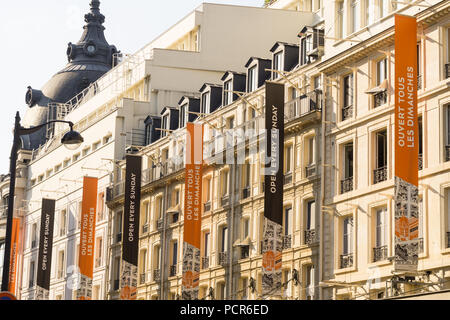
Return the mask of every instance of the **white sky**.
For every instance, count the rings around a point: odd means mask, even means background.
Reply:
[[[25,97],[27,85],[39,89],[57,72],[67,64],[66,48],[69,42],[77,43],[81,36],[85,13],[89,12],[89,0],[20,0],[16,1],[0,1],[0,93],[2,102],[0,108],[0,174],[9,173],[9,159],[12,143],[15,112],[19,111],[23,119],[26,110]],[[188,14],[203,2],[218,3],[262,7],[264,0],[128,0],[124,1],[114,0],[101,0],[101,12],[106,18],[105,25],[105,36],[110,45],[114,45],[124,53],[134,53]]]

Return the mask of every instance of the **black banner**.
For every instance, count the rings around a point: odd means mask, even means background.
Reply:
[[[140,198],[142,167],[142,158],[139,156],[127,155],[126,160],[126,171],[125,190],[124,213],[123,236],[123,260],[135,266],[139,265],[138,264],[139,227],[140,209]]]
[[[284,106],[285,102],[284,93],[284,85],[270,82],[266,82],[266,147],[265,182],[265,194],[264,213],[265,217],[275,223],[282,225],[283,213],[283,198],[284,176],[283,170],[284,160]]]
[[[40,287],[45,290],[50,290],[50,276],[52,260],[53,233],[54,229],[54,225],[55,205],[56,201],[48,199],[42,199],[42,208],[40,233],[39,248],[38,264],[37,275],[37,280],[36,284]]]

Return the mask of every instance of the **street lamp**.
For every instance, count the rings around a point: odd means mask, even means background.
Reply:
[[[47,122],[47,123],[31,128],[23,128],[20,124],[20,116],[18,111],[15,118],[14,137],[10,160],[10,180],[8,204],[7,219],[5,242],[4,258],[2,282],[1,291],[8,291],[9,283],[9,275],[11,247],[12,226],[13,218],[14,197],[15,189],[16,168],[17,154],[21,144],[20,136],[27,135],[37,132],[48,124],[57,123],[67,123],[70,127],[70,131],[62,137],[61,143],[71,150],[77,149],[84,141],[81,135],[77,132],[73,130],[73,123],[69,121],[56,120]]]

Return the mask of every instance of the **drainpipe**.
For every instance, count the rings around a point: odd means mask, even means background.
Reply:
[[[233,239],[234,229],[234,225],[235,203],[235,183],[234,183],[236,171],[236,158],[234,157],[235,162],[232,166],[231,184],[231,188],[232,192],[230,201],[231,203],[231,219],[229,231],[230,231],[229,236],[228,246],[229,250],[229,258],[228,256],[229,264],[229,275],[228,298],[232,300],[233,284],[233,245],[234,237]]]
[[[326,125],[326,109],[327,85],[324,80],[326,79],[325,75],[322,73],[322,81],[324,89],[323,95],[322,110],[321,140],[321,188],[320,213],[319,250],[319,283],[323,283],[323,273],[324,265],[323,267],[324,259],[323,257],[324,253],[324,225],[323,227],[324,219],[322,209],[325,204],[325,168],[324,163],[325,164],[326,143],[325,139]],[[323,288],[319,286],[319,300],[323,300]]]
[[[110,264],[114,264],[111,260],[112,252],[112,233],[111,228],[112,230],[113,215],[113,211],[108,208],[109,210],[108,217],[108,231],[107,242],[108,240],[107,246],[108,250],[107,257],[107,261],[110,263],[106,263],[106,273],[105,271],[106,278],[105,276],[104,290],[106,297],[109,298],[110,294],[108,288],[108,281],[110,284],[111,280],[111,275],[109,274],[110,268]]]
[[[166,184],[165,189],[163,207],[162,215],[163,223],[162,241],[161,248],[161,255],[160,276],[160,300],[164,300],[164,294],[165,296],[164,287],[165,266],[166,252],[166,217],[166,211],[168,207],[168,197],[169,199],[168,190],[168,184]]]

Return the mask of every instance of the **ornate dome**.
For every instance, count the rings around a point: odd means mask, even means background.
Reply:
[[[79,41],[75,44],[69,43],[67,49],[68,65],[56,74],[43,86],[42,91],[33,89],[28,87],[26,98],[26,102],[29,107],[22,122],[24,127],[30,127],[39,125],[47,122],[49,111],[48,104],[52,102],[61,103],[65,103],[69,101],[112,68],[113,60],[113,55],[118,52],[115,46],[109,45],[105,38],[104,33],[105,29],[103,25],[105,18],[100,12],[100,0],[92,0],[90,4],[90,12],[85,15],[85,22],[84,31]],[[44,129],[32,135],[22,137],[24,149],[36,149],[46,141],[46,133]]]

